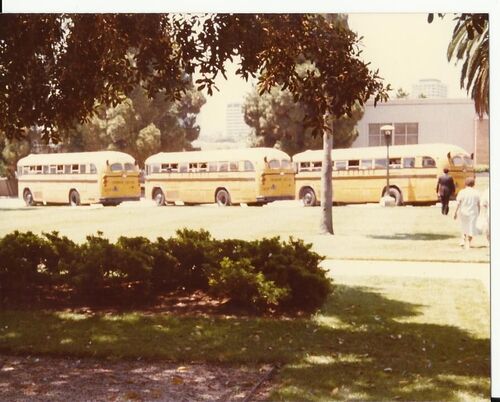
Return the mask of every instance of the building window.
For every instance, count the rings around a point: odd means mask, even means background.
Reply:
[[[391,123],[370,123],[369,126],[369,146],[378,146],[385,145],[385,140],[383,132],[382,134],[380,128],[385,125],[391,125]]]
[[[392,138],[391,145],[395,145],[418,144],[418,123],[369,123],[369,146],[381,146],[386,145],[384,136],[379,129],[384,125],[394,125],[394,132]]]
[[[394,123],[395,130],[393,144],[395,145],[418,144],[418,123]]]

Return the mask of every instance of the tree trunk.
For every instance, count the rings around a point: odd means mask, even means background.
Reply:
[[[323,135],[323,158],[321,174],[321,213],[322,211],[320,229],[323,234],[334,234],[333,228],[332,209],[333,194],[332,183],[332,161],[331,154],[333,143],[333,134],[329,132],[325,131]]]

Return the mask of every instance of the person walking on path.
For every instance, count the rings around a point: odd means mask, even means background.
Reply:
[[[450,198],[455,192],[455,185],[454,181],[452,177],[448,175],[449,169],[444,167],[443,174],[438,179],[436,190],[436,192],[441,203],[441,212],[443,215],[447,215],[449,211],[449,202]]]
[[[490,241],[490,221],[489,200],[489,188],[487,188],[482,192],[481,197],[481,206],[483,210],[483,224],[484,232],[489,243]]]
[[[465,188],[459,191],[457,198],[457,206],[454,215],[454,219],[457,219],[458,215],[460,216],[460,221],[462,233],[462,239],[460,245],[468,249],[473,238],[477,233],[477,221],[480,211],[480,195],[478,191],[474,189],[475,181],[473,177],[468,177],[465,181]]]

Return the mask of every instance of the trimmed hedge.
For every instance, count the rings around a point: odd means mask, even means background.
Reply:
[[[43,299],[51,290],[64,288],[73,302],[91,304],[145,304],[161,294],[176,290],[205,291],[218,298],[228,298],[234,303],[249,310],[262,311],[272,308],[281,311],[299,310],[312,312],[322,306],[332,289],[331,282],[319,265],[323,258],[311,250],[311,245],[292,238],[285,242],[276,237],[253,241],[213,239],[208,231],[178,230],[175,237],[153,241],[143,237],[121,237],[113,244],[99,232],[95,235],[87,236],[85,244],[78,244],[57,232],[45,233],[39,236],[30,232],[22,233],[17,231],[0,238],[0,303],[21,303]]]

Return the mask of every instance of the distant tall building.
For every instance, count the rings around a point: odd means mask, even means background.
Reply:
[[[243,104],[239,102],[232,102],[227,104],[226,111],[226,138],[230,138],[236,140],[243,140],[247,138],[251,132],[251,128],[245,123],[244,118],[244,114],[242,110]]]
[[[422,79],[416,84],[412,85],[412,98],[421,98],[440,99],[447,98],[447,86],[437,79]]]

